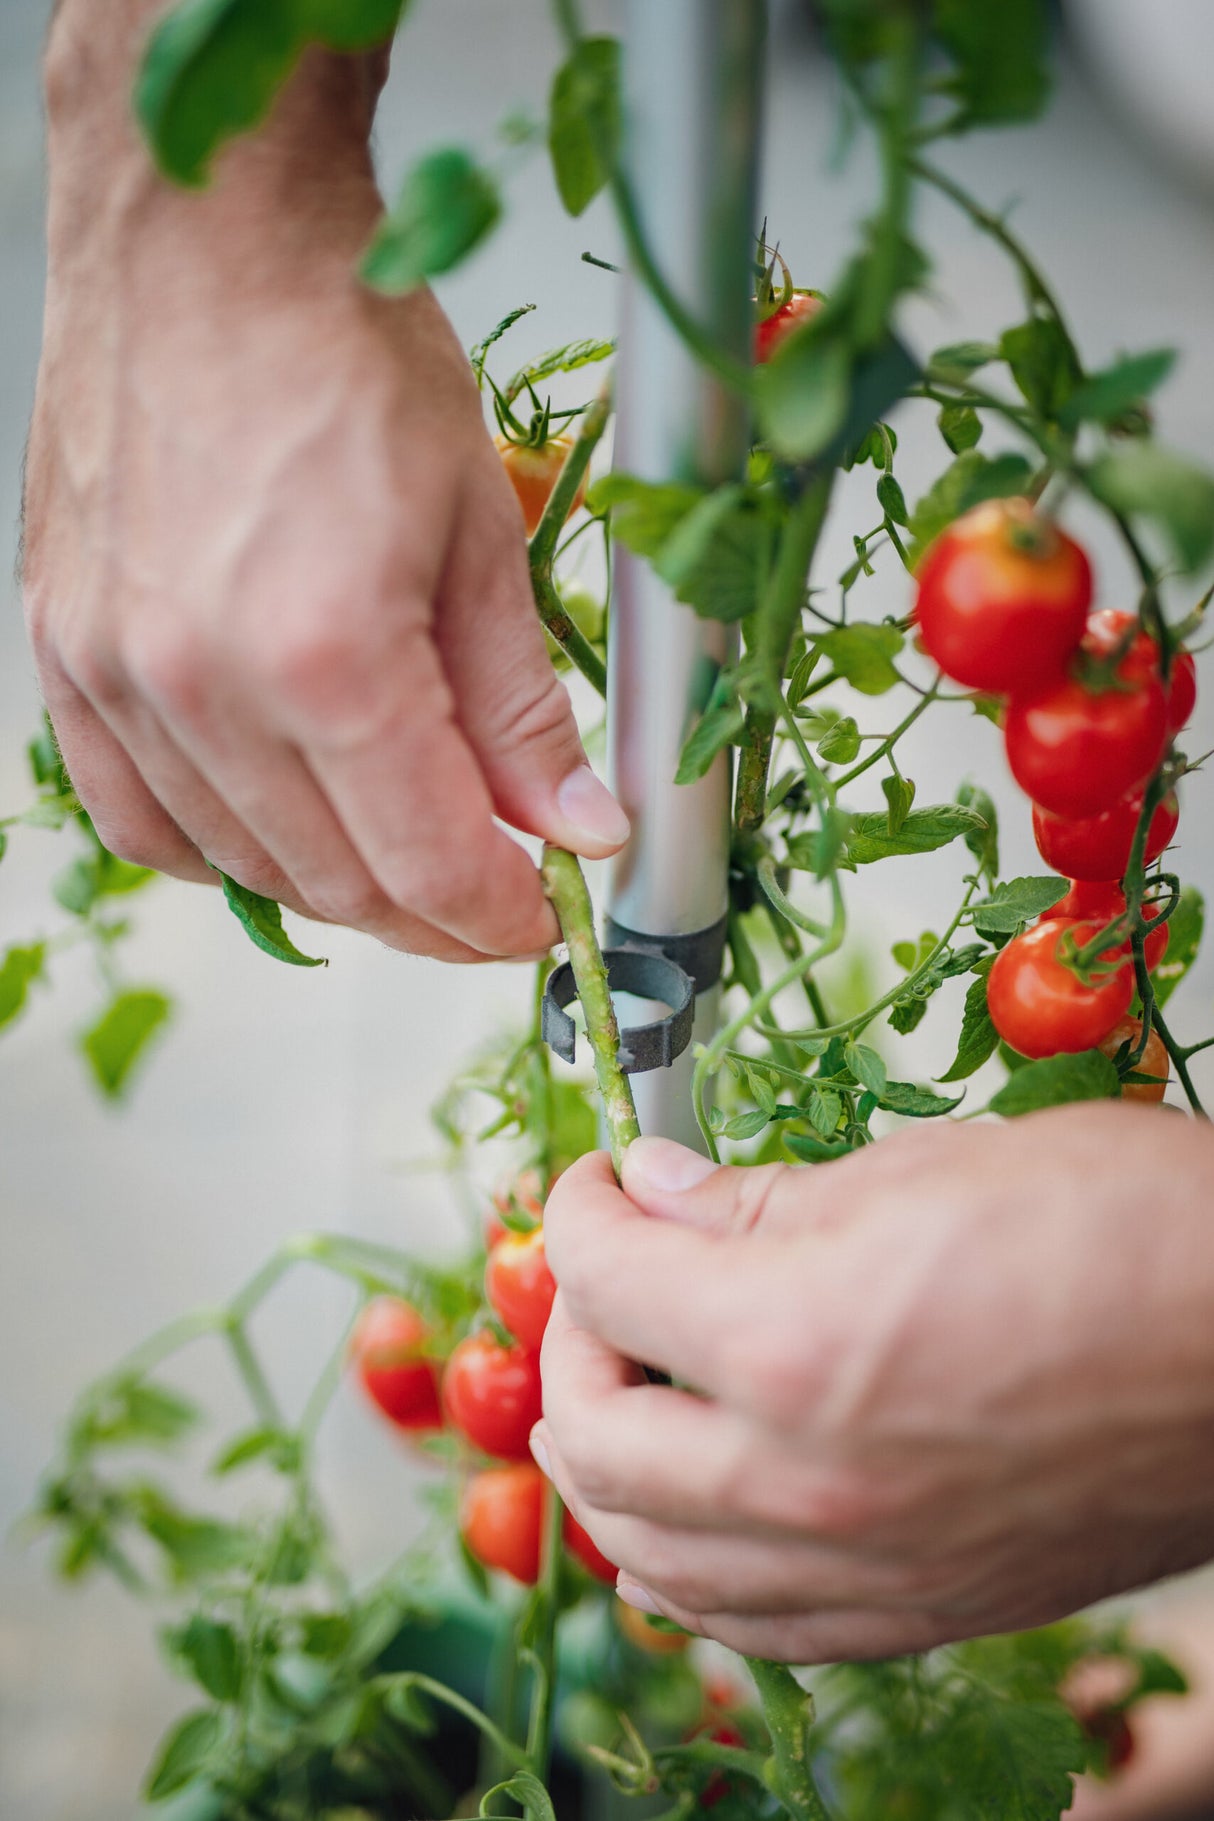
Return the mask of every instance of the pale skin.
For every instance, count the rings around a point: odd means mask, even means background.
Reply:
[[[48,298],[27,476],[25,601],[40,683],[73,781],[107,845],[123,857],[190,880],[215,879],[209,863],[299,911],[363,929],[396,948],[457,961],[542,952],[557,934],[534,864],[496,820],[599,858],[621,845],[628,822],[586,763],[568,697],[547,659],[528,580],[522,516],[492,446],[466,356],[430,294],[380,300],[359,285],[353,269],[382,208],[367,147],[384,59],[308,58],[265,129],[226,151],[207,195],[182,194],[157,177],[133,126],[128,95],[157,0],[62,0],[47,53],[50,188]]]
[[[491,447],[463,352],[431,296],[375,300],[350,275],[381,208],[367,146],[383,61],[310,57],[263,132],[229,149],[206,196],[180,195],[156,178],[131,126],[127,96],[155,0],[60,0],[47,60],[51,211],[46,335],[28,463],[25,586],[38,674],[76,787],[115,852],[185,879],[214,880],[208,861],[303,913],[357,926],[395,948],[463,961],[544,950],[557,933],[533,865],[497,821],[598,857],[620,846],[627,823],[587,767],[567,700],[547,661],[528,586],[521,519]],[[693,1187],[658,1186],[659,1170],[692,1170],[692,1156],[645,1140],[628,1155],[622,1193],[601,1156],[570,1170],[550,1199],[545,1228],[561,1291],[543,1352],[547,1407],[536,1449],[580,1519],[623,1570],[622,1595],[749,1652],[807,1662],[894,1652],[1043,1620],[1206,1560],[1214,1553],[1214,1259],[1208,1239],[1214,1143],[1209,1129],[1124,1106],[1060,1111],[1005,1126],[919,1131],[822,1170],[716,1171]],[[1166,1736],[1175,1808],[1214,1784],[1205,1708],[1180,1741]],[[1162,1791],[1145,1750],[1132,1775],[1075,1812],[1133,1821]],[[661,1366],[704,1396],[645,1384],[637,1359]]]

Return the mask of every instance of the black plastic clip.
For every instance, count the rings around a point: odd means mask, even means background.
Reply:
[[[665,1016],[646,1025],[623,1030],[618,1058],[625,1073],[642,1073],[671,1065],[690,1043],[694,1016],[695,982],[682,967],[658,953],[629,947],[603,950],[610,992],[626,992],[640,998],[659,1001],[671,1008]],[[577,999],[577,987],[570,962],[555,968],[547,983],[541,1009],[541,1036],[559,1057],[571,1063],[575,1060],[576,1026],[565,1008]]]

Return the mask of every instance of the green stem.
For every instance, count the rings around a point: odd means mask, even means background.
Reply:
[[[555,1486],[550,1486],[545,1511],[544,1535],[542,1541],[542,1572],[537,1592],[542,1607],[535,1646],[535,1655],[539,1665],[529,1731],[527,1748],[532,1770],[541,1781],[546,1781],[550,1765],[556,1688],[556,1656],[557,1624],[560,1607],[559,1589],[563,1558],[562,1525],[564,1506]]]
[[[238,1370],[258,1419],[264,1428],[282,1428],[283,1422],[282,1413],[243,1324],[234,1320],[227,1327],[226,1336]]]
[[[606,695],[606,668],[600,656],[566,612],[552,576],[557,544],[589,465],[593,453],[603,434],[611,413],[611,397],[609,384],[583,414],[578,432],[529,546],[529,564],[532,588],[537,610],[546,630],[601,696]]]
[[[810,1730],[813,1718],[813,1699],[798,1683],[787,1666],[747,1656],[745,1661],[757,1688],[772,1743],[772,1756],[768,1763],[766,1781],[796,1821],[831,1821],[830,1813],[814,1780],[810,1758]]]
[[[909,713],[881,743],[875,748],[873,752],[840,777],[833,781],[836,792],[844,789],[887,754],[891,753],[894,746],[936,698],[940,679],[937,680]]]
[[[607,980],[606,969],[595,931],[592,905],[577,857],[550,844],[544,848],[541,872],[544,889],[554,906],[569,953],[594,1059],[595,1072],[608,1127],[612,1160],[618,1180],[625,1151],[640,1132],[630,1083],[619,1063],[619,1029]]]
[[[395,1686],[413,1688],[455,1711],[473,1724],[493,1745],[506,1763],[516,1769],[528,1769],[526,1750],[510,1739],[475,1705],[454,1690],[426,1675],[415,1672],[404,1672],[398,1675],[388,1675],[379,1680],[385,1688]]]
[[[779,702],[782,681],[793,637],[801,622],[807,578],[827,512],[834,478],[834,470],[827,470],[807,482],[783,530],[775,567],[755,615],[753,648],[761,669],[762,695],[747,710],[735,803],[735,826],[740,834],[754,834],[765,820],[767,784],[772,746],[780,711]]]

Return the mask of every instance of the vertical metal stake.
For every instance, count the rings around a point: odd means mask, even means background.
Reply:
[[[766,0],[628,0],[625,45],[625,160],[647,242],[672,289],[724,348],[747,360],[754,328],[751,288]],[[735,645],[732,629],[702,620],[680,603],[645,563],[621,548],[616,551],[609,661],[608,768],[611,785],[633,821],[633,837],[609,868],[607,909],[618,924],[653,938],[689,934],[715,924],[726,912],[732,766],[723,753],[703,781],[685,787],[672,782],[685,736]],[[717,484],[742,473],[749,439],[746,407],[700,367],[635,274],[626,279],[621,346],[616,462],[621,469],[645,479]],[[642,1130],[701,1147],[689,1094],[693,1060],[689,1050],[672,1067],[633,1078]],[[719,987],[698,997],[693,1044],[710,1038],[718,1023]]]

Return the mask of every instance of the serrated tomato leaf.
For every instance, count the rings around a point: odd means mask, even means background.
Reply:
[[[253,943],[264,952],[286,963],[310,968],[329,965],[326,959],[308,957],[296,948],[283,928],[281,907],[275,902],[241,885],[224,873],[219,872],[226,901]]]
[[[424,156],[407,175],[395,205],[382,219],[360,262],[360,275],[371,288],[392,296],[408,292],[428,279],[452,269],[489,235],[501,215],[501,201],[495,178],[463,148],[447,146]]]
[[[1112,1061],[1096,1049],[1072,1054],[1059,1055],[1025,1063],[990,1100],[990,1109],[1006,1117],[1014,1117],[1047,1107],[1075,1102],[1117,1097],[1120,1091],[1118,1073]]]

